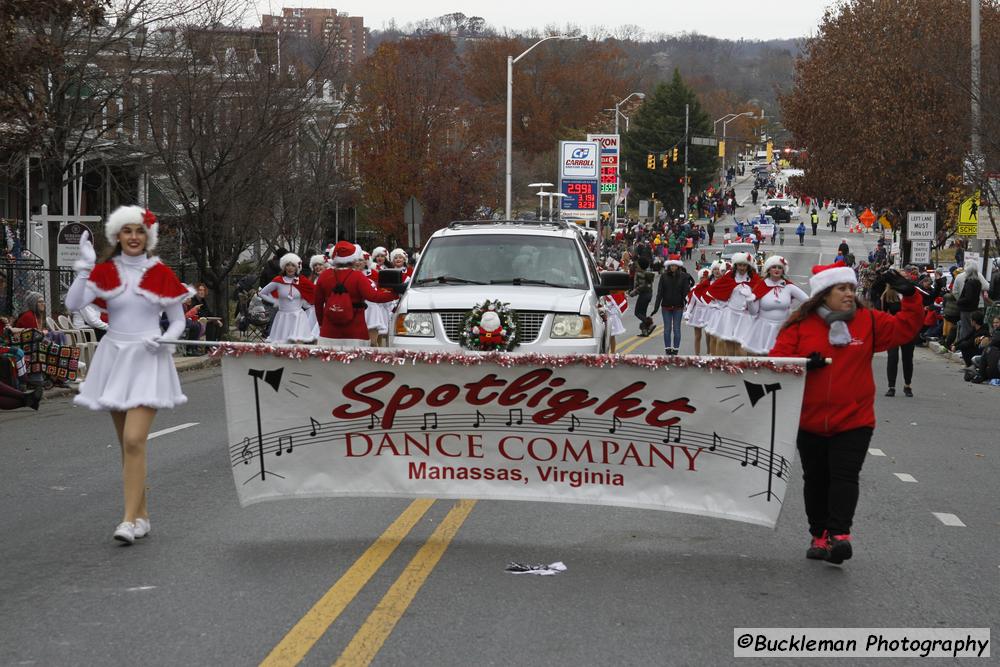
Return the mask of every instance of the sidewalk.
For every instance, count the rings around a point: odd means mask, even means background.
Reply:
[[[221,361],[221,357],[212,357],[205,355],[196,357],[175,356],[174,359],[175,366],[178,372],[182,372],[210,367],[219,365]],[[68,387],[55,387],[44,392],[43,399],[53,399],[71,396],[77,393],[77,382]]]

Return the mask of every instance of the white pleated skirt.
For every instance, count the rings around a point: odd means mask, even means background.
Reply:
[[[741,335],[744,335],[748,331],[753,319],[749,313],[744,311],[738,311],[725,307],[720,310],[720,315],[714,326],[714,330],[710,332],[713,336],[731,342],[741,342]]]
[[[187,402],[187,397],[183,394],[172,355],[166,352],[154,354],[148,351],[142,342],[143,338],[154,338],[162,334],[159,330],[141,334],[126,334],[110,331],[102,338],[93,357],[85,380],[80,385],[79,393],[74,399],[75,404],[95,410],[125,411],[140,406],[158,409],[177,407]]]
[[[380,334],[386,334],[388,331],[389,317],[389,313],[383,305],[379,303],[366,302],[365,316],[366,326],[370,330],[374,329]]]
[[[707,318],[711,313],[712,308],[698,297],[693,297],[690,304],[687,321],[690,327],[701,328],[705,327]]]
[[[759,355],[764,355],[769,354],[774,345],[783,324],[783,320],[771,320],[757,316],[754,320],[742,342],[743,346],[748,352]]]
[[[617,336],[625,333],[626,329],[622,320],[621,314],[616,305],[612,305],[606,308],[607,316],[607,323],[610,336]]]
[[[703,330],[707,333],[713,336],[716,336],[716,327],[725,309],[708,303],[703,318]]]
[[[300,308],[296,310],[278,311],[275,315],[267,342],[279,344],[307,340],[313,337],[312,326],[309,322],[305,311]]]

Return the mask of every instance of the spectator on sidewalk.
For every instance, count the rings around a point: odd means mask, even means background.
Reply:
[[[970,325],[970,320],[972,313],[979,310],[987,286],[980,275],[979,268],[973,263],[969,263],[954,281],[953,290],[957,297],[957,302],[960,314],[958,338],[963,340],[967,336]]]
[[[988,340],[990,332],[986,326],[984,316],[982,311],[977,310],[969,315],[970,326],[965,335],[958,337],[952,349],[961,353],[964,364],[967,368],[971,366],[973,357],[978,354],[980,349]]]
[[[971,381],[975,383],[989,383],[994,380],[1000,382],[1000,316],[993,319],[991,338],[980,353],[975,375]]]

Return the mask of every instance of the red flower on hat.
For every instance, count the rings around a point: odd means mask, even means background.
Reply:
[[[157,223],[157,219],[155,215],[148,209],[146,209],[143,214],[143,222],[147,229],[152,229],[153,225]]]

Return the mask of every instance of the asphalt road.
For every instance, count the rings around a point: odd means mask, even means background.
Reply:
[[[877,398],[878,427],[862,477],[862,495],[855,526],[855,558],[841,567],[804,559],[807,541],[797,461],[776,531],[728,521],[651,511],[542,503],[352,499],[286,501],[239,508],[229,465],[220,373],[216,367],[181,375],[189,404],[158,415],[149,452],[152,535],[127,548],[110,539],[121,512],[119,457],[109,416],[73,407],[67,398],[44,402],[41,412],[0,413],[0,454],[3,458],[0,508],[0,665],[239,665],[254,664],[501,665],[715,665],[732,663],[734,627],[991,627],[995,631],[1000,569],[1000,502],[994,488],[1000,471],[995,412],[1000,389],[963,383],[958,366],[918,348],[914,398]],[[803,248],[785,242],[793,276],[804,277],[814,262],[830,260],[839,238],[823,231]],[[509,561],[564,562],[568,570],[553,577],[514,576],[503,571]],[[634,338],[635,318],[626,318],[631,330],[618,342],[639,352],[662,352],[662,340]],[[879,387],[884,388],[885,355],[877,355],[874,368]],[[690,329],[686,328],[682,352],[691,352]],[[846,664],[816,658],[808,664]]]

